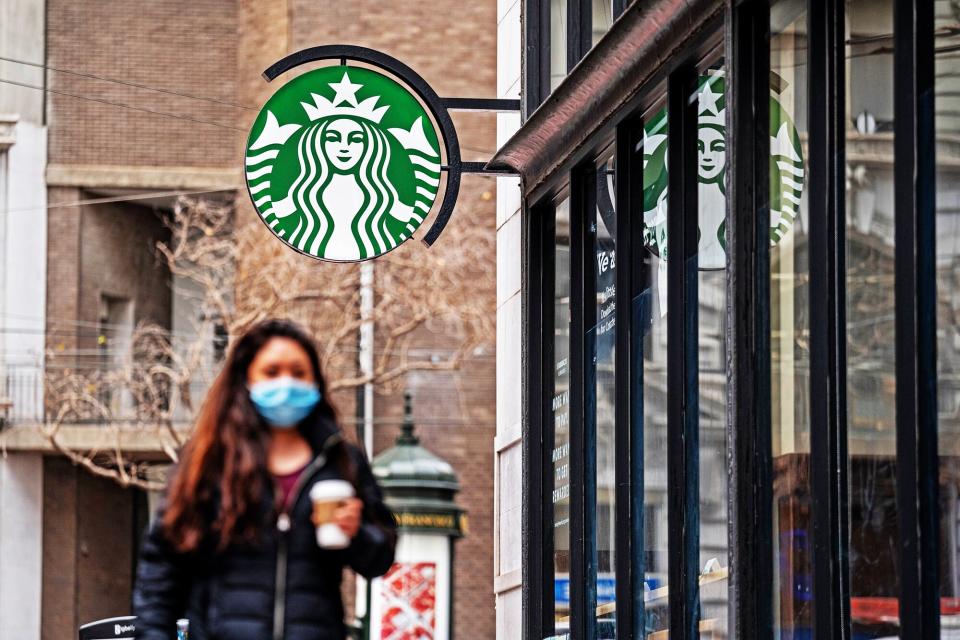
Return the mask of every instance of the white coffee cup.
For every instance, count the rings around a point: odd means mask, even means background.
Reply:
[[[321,480],[312,486],[309,494],[313,505],[313,520],[316,525],[317,544],[322,548],[329,549],[343,549],[350,545],[350,539],[340,526],[332,521],[333,515],[336,509],[344,505],[347,499],[354,497],[355,493],[354,488],[349,482],[342,480]]]

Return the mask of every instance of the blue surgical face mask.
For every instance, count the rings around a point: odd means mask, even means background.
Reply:
[[[295,426],[311,413],[321,398],[320,392],[315,384],[288,377],[281,377],[255,383],[249,387],[250,398],[257,411],[270,426],[277,428],[290,428]]]

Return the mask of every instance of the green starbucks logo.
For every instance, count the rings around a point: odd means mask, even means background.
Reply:
[[[725,227],[725,189],[726,167],[724,77],[720,74],[700,77],[698,101],[698,165],[699,229],[698,260],[700,269],[721,269],[725,267],[726,232]],[[798,215],[804,182],[804,167],[800,137],[790,116],[772,93],[770,100],[770,205],[770,241],[775,246],[788,233]],[[667,235],[667,150],[668,126],[666,109],[662,109],[649,121],[644,130],[644,201],[645,244],[661,257],[668,258]]]
[[[267,101],[254,123],[245,150],[245,166],[248,189],[259,215],[276,236],[301,253],[324,260],[353,261],[370,259],[392,250],[415,232],[434,205],[440,183],[441,163],[437,133],[426,110],[412,93],[391,78],[365,67],[330,66],[307,72],[284,85]]]

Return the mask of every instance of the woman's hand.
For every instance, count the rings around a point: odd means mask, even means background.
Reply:
[[[351,539],[357,535],[361,525],[361,515],[363,506],[363,502],[359,499],[355,498],[350,498],[343,501],[343,505],[337,508],[333,516],[333,522],[339,526],[346,534]]]

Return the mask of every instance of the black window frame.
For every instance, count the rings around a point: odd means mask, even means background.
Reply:
[[[616,513],[617,638],[644,637],[634,631],[645,627],[643,556],[632,551],[643,548],[643,339],[633,339],[650,315],[647,266],[630,258],[644,249],[642,237],[642,164],[643,114],[663,106],[665,85],[668,110],[677,121],[686,121],[687,136],[670,136],[668,144],[680,144],[671,156],[682,160],[671,172],[670,198],[692,215],[670,217],[679,222],[687,252],[695,256],[697,243],[696,108],[689,100],[696,90],[697,70],[702,61],[717,54],[722,23],[714,24],[717,36],[690,49],[666,79],[652,83],[647,96],[612,132],[591,145],[595,150],[565,172],[527,208],[525,228],[529,238],[525,263],[527,292],[539,296],[528,299],[527,356],[539,355],[539,365],[528,379],[526,406],[536,408],[525,425],[524,456],[529,465],[524,535],[536,534],[538,554],[528,554],[524,594],[524,630],[527,638],[543,638],[553,633],[551,522],[552,465],[549,456],[552,439],[550,401],[553,275],[555,206],[561,192],[569,195],[571,238],[571,275],[570,414],[570,527],[571,549],[570,592],[570,637],[594,639],[596,599],[595,532],[596,496],[595,389],[589,331],[595,309],[584,301],[595,295],[591,224],[595,220],[597,164],[608,157],[610,146],[616,150],[618,290],[630,293],[618,299],[616,314],[618,359],[625,347],[633,353],[616,366],[617,388],[631,387],[633,394],[616,393]],[[698,501],[699,488],[697,400],[697,272],[684,260],[668,262],[671,305],[682,304],[689,312],[676,313],[687,318],[679,333],[670,328],[669,343],[686,342],[684,366],[670,370],[671,386],[679,379],[687,398],[670,406],[668,423],[684,425],[670,441],[668,517],[672,526],[690,533],[670,543],[671,584],[685,584],[687,588],[670,590],[671,627],[681,625],[691,634],[697,634],[699,531],[698,509],[679,508]]]
[[[706,51],[701,47],[665,53],[658,62],[663,68],[619,111],[614,123],[602,123],[575,159],[562,159],[549,183],[525,193],[524,226],[525,353],[529,366],[524,388],[524,637],[537,640],[553,630],[551,550],[545,535],[552,530],[549,436],[551,394],[543,393],[552,370],[548,344],[554,332],[543,302],[552,303],[552,202],[559,190],[570,190],[571,273],[571,638],[592,638],[596,598],[590,520],[595,514],[595,443],[590,442],[589,380],[586,297],[593,282],[587,228],[595,200],[593,172],[603,148],[616,148],[617,245],[616,490],[617,638],[644,638],[643,475],[643,340],[638,338],[650,313],[642,292],[649,276],[642,255],[642,161],[636,161],[643,136],[644,107],[666,83],[673,134],[670,138],[670,237],[688,239],[696,234],[696,176],[682,123],[692,124],[695,162],[696,113],[683,98]],[[729,543],[729,637],[773,638],[774,622],[770,344],[769,146],[767,134],[770,60],[770,0],[724,0],[723,40],[726,65],[728,165],[727,220],[727,408]],[[894,9],[896,392],[901,638],[939,639],[939,500],[936,396],[935,159],[933,9],[922,0],[892,0]],[[817,637],[850,638],[850,613],[845,284],[845,0],[806,0],[809,45],[810,286],[821,294],[810,298],[810,366],[827,374],[811,380],[810,416],[813,545],[814,627]],[[684,319],[668,335],[670,367],[669,518],[671,530],[686,531],[670,544],[670,638],[686,640],[698,637],[697,513],[685,507],[697,504],[696,421],[687,419],[697,399],[696,283],[680,260],[668,263],[668,305],[671,317]],[[525,0],[524,118],[550,96],[550,0]],[[589,52],[590,2],[568,0],[568,70]],[[613,3],[615,16],[634,8],[619,0]]]
[[[523,0],[524,48],[522,113],[525,118],[544,102],[550,93],[551,63],[551,0]],[[572,69],[592,47],[592,0],[567,0],[566,11],[566,30],[565,73]],[[631,0],[608,0],[611,4],[612,17],[615,21],[627,8]]]

